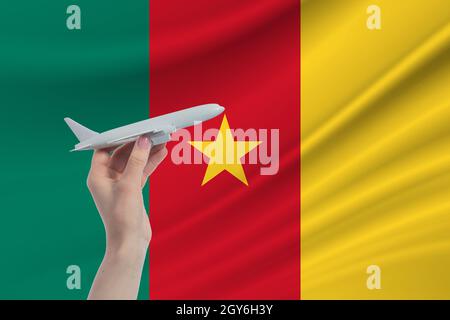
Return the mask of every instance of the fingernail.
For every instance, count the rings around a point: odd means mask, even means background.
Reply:
[[[140,148],[146,150],[150,149],[150,141],[148,137],[146,136],[140,136],[137,143],[139,147]]]

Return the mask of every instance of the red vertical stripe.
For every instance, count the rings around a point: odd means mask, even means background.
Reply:
[[[299,299],[300,295],[300,37],[300,1],[260,0],[256,1],[226,0],[207,1],[151,0],[150,5],[150,114],[155,116],[186,107],[212,102],[220,103],[225,109],[231,128],[280,129],[280,167],[277,175],[260,175],[261,164],[245,164],[244,169],[250,186],[243,184],[225,171],[202,187],[201,183],[207,164],[190,164],[175,165],[169,158],[151,178],[150,193],[150,217],[153,229],[153,237],[150,247],[150,298],[155,299]],[[219,128],[222,116],[207,122],[206,127]],[[170,153],[174,142],[168,145]]]

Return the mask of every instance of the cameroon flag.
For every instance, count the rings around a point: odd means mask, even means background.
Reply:
[[[0,299],[86,299],[105,250],[105,230],[86,186],[91,152],[68,153],[75,141],[62,119],[68,116],[99,132],[185,108],[215,102],[225,107],[223,115],[173,134],[168,146],[169,156],[152,175],[144,194],[153,233],[141,281],[139,299],[176,299],[450,299],[450,2],[446,0],[335,0],[190,0],[135,0],[128,3],[102,0],[20,1],[0,3],[0,95],[2,110],[0,133],[4,141],[0,161],[3,171],[0,187],[1,212],[0,235]]]

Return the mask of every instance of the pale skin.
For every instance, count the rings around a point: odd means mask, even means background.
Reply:
[[[120,147],[111,154],[111,150],[96,150],[93,156],[87,184],[103,222],[106,233],[106,249],[104,258],[99,268],[91,288],[88,299],[100,300],[121,299],[136,299],[138,294],[139,286],[144,262],[152,233],[149,219],[144,206],[142,190],[148,178],[167,155],[166,145],[151,146],[150,140],[143,135],[134,143],[130,143]]]

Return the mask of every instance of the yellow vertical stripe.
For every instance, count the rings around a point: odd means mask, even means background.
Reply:
[[[450,1],[446,0],[338,0],[302,0],[301,104],[302,150],[302,208],[301,215],[302,227],[301,286],[303,299],[387,299],[450,298]],[[368,5],[377,4],[381,11],[381,30],[369,30],[366,25]],[[367,276],[366,270],[371,264],[381,267],[381,289],[369,290],[366,285]]]

